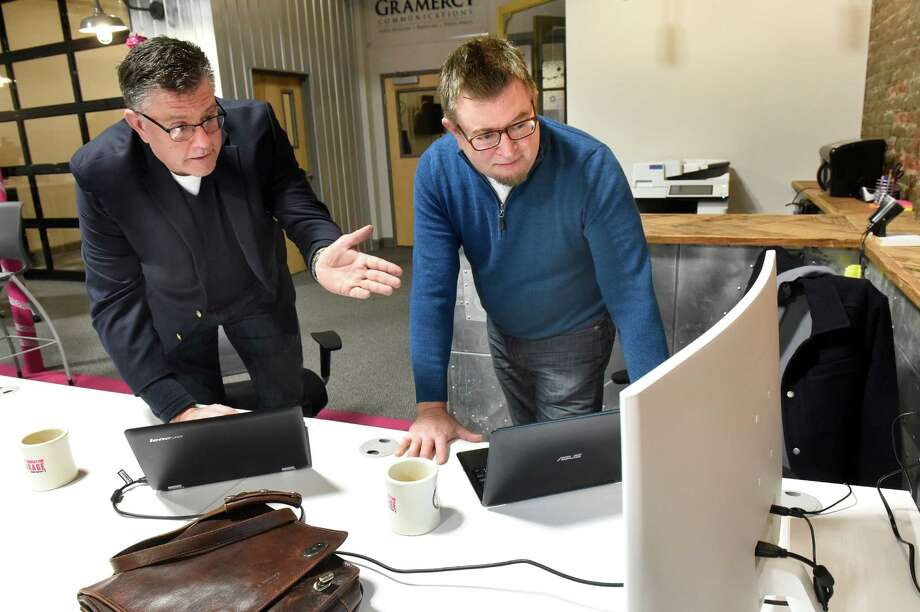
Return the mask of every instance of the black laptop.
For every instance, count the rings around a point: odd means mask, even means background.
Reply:
[[[297,469],[311,466],[308,436],[300,406],[285,409],[243,413],[233,415],[129,429],[124,432],[150,487],[159,490],[169,490],[216,482]]]
[[[456,453],[458,458],[472,485],[484,506],[497,505],[614,482],[621,481],[620,415],[618,409],[574,417],[497,429],[492,433],[489,447]]]

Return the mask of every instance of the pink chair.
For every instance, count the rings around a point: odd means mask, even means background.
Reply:
[[[21,202],[0,202],[0,260],[19,262],[18,270],[6,265],[0,268],[0,290],[11,283],[28,300],[28,305],[39,313],[41,319],[51,332],[52,338],[10,335],[2,317],[0,317],[0,340],[5,341],[11,353],[4,355],[0,353],[0,360],[12,359],[16,366],[17,376],[22,377],[22,372],[19,357],[53,344],[57,345],[67,380],[69,385],[74,385],[64,350],[56,329],[47,313],[39,302],[28,289],[20,277],[29,266],[29,256],[23,244],[22,235]],[[14,345],[14,339],[20,343],[19,350]]]

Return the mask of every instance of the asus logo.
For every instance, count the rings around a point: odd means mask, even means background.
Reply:
[[[555,462],[562,462],[574,460],[581,459],[584,453],[576,453],[576,454],[560,456]]]
[[[149,443],[163,442],[175,439],[179,439],[183,437],[181,433],[180,435],[167,436],[156,438],[150,438]]]

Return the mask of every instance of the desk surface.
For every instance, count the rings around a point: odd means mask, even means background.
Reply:
[[[457,443],[438,476],[443,522],[432,534],[416,537],[397,536],[388,531],[383,473],[391,458],[369,458],[357,452],[361,442],[381,436],[402,436],[402,432],[311,419],[307,421],[314,461],[312,469],[157,494],[143,487],[129,494],[122,506],[131,511],[183,514],[199,512],[217,505],[228,492],[266,488],[301,491],[308,523],[350,532],[343,549],[366,554],[401,568],[475,563],[528,557],[577,576],[605,581],[622,581],[621,485],[616,484],[488,509],[482,508],[453,454],[471,445]],[[5,579],[16,588],[6,590],[5,609],[76,609],[76,590],[110,575],[109,556],[134,542],[178,527],[178,522],[128,519],[115,515],[108,500],[120,481],[115,473],[122,467],[136,477],[140,472],[122,433],[124,429],[155,422],[144,404],[136,397],[0,377],[0,386],[17,385],[20,391],[0,396],[4,441],[0,461],[6,497],[0,508],[0,522],[6,526],[6,548],[16,563],[6,564]],[[620,590],[578,585],[525,566],[446,574],[392,575],[359,561],[366,596],[361,611],[436,608],[440,611],[506,608],[536,610],[623,610],[625,598]],[[873,489],[858,488],[856,499],[831,516],[816,518],[819,562],[828,565],[838,582],[832,610],[915,609],[920,602],[910,586],[904,555],[895,545]],[[50,492],[36,493],[29,490],[16,442],[26,432],[51,426],[69,428],[75,460],[82,473],[74,483]],[[916,542],[920,536],[920,516],[907,492],[889,492],[904,535]],[[841,486],[789,480],[789,485],[813,494],[825,505],[840,496]],[[793,529],[792,549],[806,554],[810,547],[805,530]]]

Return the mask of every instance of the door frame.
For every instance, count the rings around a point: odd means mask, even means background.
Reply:
[[[387,105],[386,79],[391,78],[409,77],[414,76],[419,77],[424,75],[439,74],[441,69],[425,69],[427,70],[408,71],[380,74],[380,80],[382,111],[384,119],[385,135],[384,145],[385,145],[387,168],[387,178],[389,193],[390,205],[390,209],[393,231],[393,238],[394,244],[399,244],[397,230],[395,200],[393,186],[392,168],[389,148],[391,131],[395,126],[390,126],[388,118]]]
[[[321,168],[317,148],[316,127],[312,111],[312,103],[310,92],[309,73],[273,69],[254,66],[250,69],[251,87],[254,96],[254,82],[257,73],[268,75],[295,77],[299,79],[301,84],[301,98],[305,127],[307,134],[307,146],[309,154],[309,158],[312,162],[310,171],[303,169],[313,190],[322,201],[323,198],[319,179]]]

